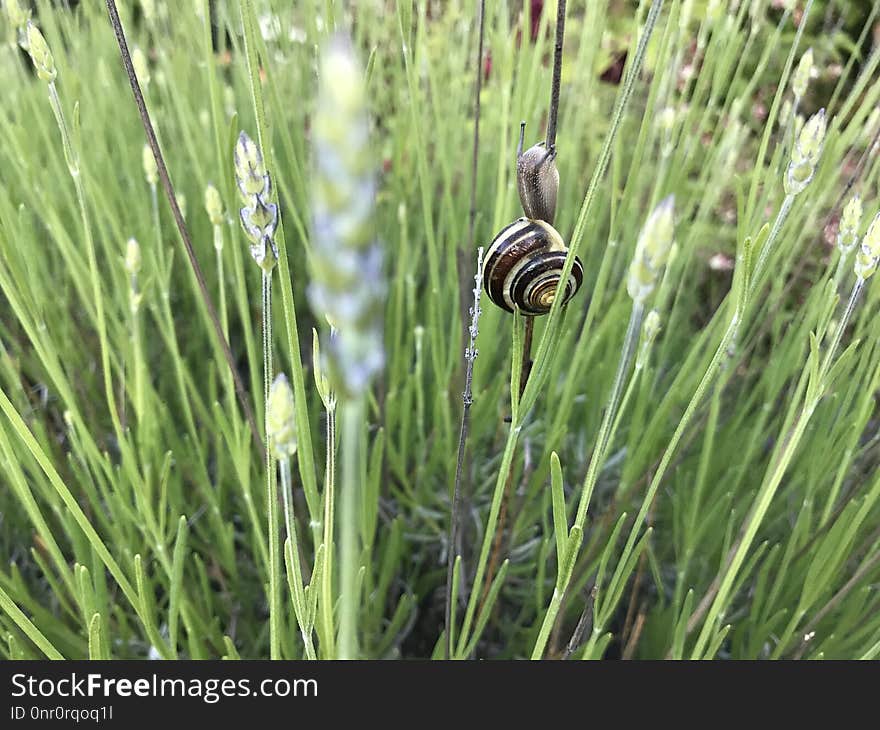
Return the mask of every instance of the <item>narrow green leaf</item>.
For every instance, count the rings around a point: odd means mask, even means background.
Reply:
[[[101,615],[95,612],[88,624],[88,631],[89,659],[94,660],[107,659],[104,643],[101,633],[102,629],[101,624]]]
[[[562,562],[565,555],[565,549],[568,536],[568,527],[561,465],[557,454],[554,450],[551,454],[551,487],[554,529],[556,544],[557,565],[561,568]]]
[[[176,538],[172,556],[172,570],[170,588],[168,625],[170,649],[173,655],[177,657],[178,618],[180,612],[181,598],[188,533],[188,523],[185,516],[181,515],[178,521]]]

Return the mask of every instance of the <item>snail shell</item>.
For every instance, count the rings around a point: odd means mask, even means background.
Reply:
[[[484,271],[484,287],[489,297],[496,305],[510,312],[517,308],[525,315],[536,316],[548,313],[558,293],[561,271],[568,252],[560,234],[546,221],[521,218],[504,228],[495,238],[486,253]],[[583,267],[579,259],[575,258],[574,264],[564,290],[563,304],[570,300],[581,286],[583,278]]]

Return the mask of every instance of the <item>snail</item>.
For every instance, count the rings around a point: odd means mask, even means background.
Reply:
[[[525,315],[536,316],[548,313],[557,296],[562,269],[568,252],[560,234],[547,221],[519,218],[505,228],[495,237],[486,254],[484,266],[484,287],[490,299],[498,306],[510,312],[517,308]],[[579,259],[575,258],[574,265],[565,286],[563,304],[570,300],[581,286],[583,278],[583,268]]]
[[[517,186],[525,217],[517,219],[497,234],[487,251],[484,266],[484,287],[489,297],[496,305],[509,312],[519,309],[523,315],[538,316],[548,313],[558,295],[561,274],[568,250],[561,236],[552,225],[555,215],[559,176],[555,163],[556,151],[554,146],[546,147],[544,142],[540,142],[523,152],[525,122],[522,122],[517,153]],[[583,280],[583,265],[576,256],[573,266],[565,286],[562,304],[567,303],[579,289]]]
[[[517,151],[517,188],[526,218],[542,220],[552,225],[555,217],[559,179],[559,174],[555,162],[557,152],[554,144],[547,148],[544,141],[535,144],[523,153],[525,122],[521,122],[520,135]]]

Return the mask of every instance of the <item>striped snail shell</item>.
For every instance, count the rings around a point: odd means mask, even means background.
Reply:
[[[521,218],[506,227],[495,237],[486,254],[484,269],[484,287],[489,297],[496,305],[510,312],[517,308],[525,315],[534,316],[547,314],[557,296],[562,268],[568,251],[559,233],[546,221]],[[565,286],[563,304],[569,301],[580,288],[583,278],[583,267],[579,259],[575,258],[573,267]]]

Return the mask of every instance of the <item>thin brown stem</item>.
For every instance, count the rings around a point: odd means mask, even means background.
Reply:
[[[533,335],[534,317],[527,317],[524,323],[523,356],[522,360],[519,393],[521,399],[531,371],[532,362],[531,354]]]
[[[175,194],[174,190],[134,68],[127,42],[116,5],[115,0],[106,0],[109,17],[118,43],[123,64],[127,74],[147,140],[156,162],[159,176],[179,232],[202,299],[212,323],[214,331],[232,376],[236,393],[250,428],[254,441],[263,456],[266,452],[241,379],[236,367],[233,356],[214,305],[209,294],[205,278],[195,254],[193,245]]]
[[[457,252],[457,259],[459,283],[459,302],[461,322],[467,323],[470,297],[470,267],[475,244],[475,231],[477,208],[478,161],[480,139],[481,93],[483,72],[485,0],[478,0],[478,15],[479,36],[474,85],[474,101],[473,106],[474,122],[471,167],[471,183],[467,241],[466,248],[459,245]],[[463,329],[462,347],[466,347],[467,333]]]
[[[633,656],[644,626],[646,615],[644,607],[640,606],[639,611],[635,619],[634,625],[628,641],[626,643],[622,653],[622,660],[631,660]]]
[[[561,78],[562,57],[566,10],[566,0],[558,0],[557,7],[557,16],[555,33],[554,62],[546,141],[545,148],[551,151],[555,147]]]

